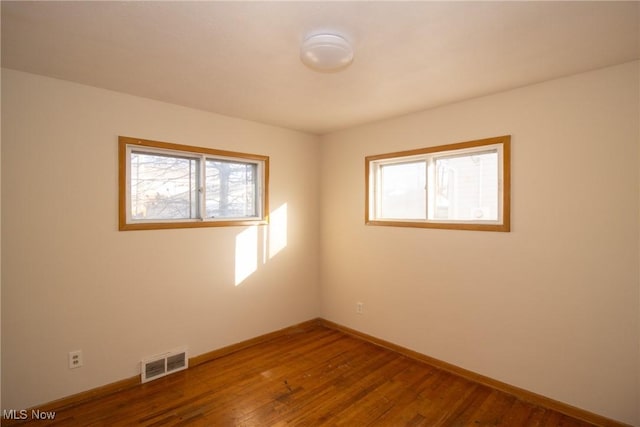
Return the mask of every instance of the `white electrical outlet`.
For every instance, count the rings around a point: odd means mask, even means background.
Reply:
[[[356,313],[359,314],[363,314],[364,312],[364,303],[360,302],[357,302],[356,305]]]
[[[78,368],[83,366],[83,359],[82,350],[75,350],[77,351],[73,351],[69,352],[68,357],[69,369],[71,369]]]

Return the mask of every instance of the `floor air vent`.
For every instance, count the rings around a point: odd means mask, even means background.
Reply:
[[[167,375],[171,373],[186,369],[188,366],[188,362],[186,349],[182,349],[170,352],[148,358],[141,361],[141,381],[144,383]]]

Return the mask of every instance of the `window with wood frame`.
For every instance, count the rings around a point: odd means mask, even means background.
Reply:
[[[365,223],[371,225],[434,228],[510,232],[510,135],[406,151],[369,156],[365,160]]]
[[[267,156],[227,151],[125,137],[119,138],[119,230],[132,230],[226,226],[263,224],[267,223],[269,160]]]

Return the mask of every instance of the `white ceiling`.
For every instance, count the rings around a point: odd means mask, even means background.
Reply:
[[[2,2],[2,66],[270,124],[320,134],[368,122],[580,72],[634,60],[640,58],[640,2],[340,2],[265,2],[177,2]],[[325,30],[343,33],[355,46],[355,59],[350,68],[338,73],[317,73],[305,67],[299,60],[299,44],[309,33]]]

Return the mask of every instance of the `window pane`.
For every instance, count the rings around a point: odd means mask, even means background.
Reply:
[[[198,201],[197,182],[197,162],[193,159],[156,154],[132,152],[130,161],[131,201],[131,219],[161,220],[166,219],[187,219],[196,218]]]
[[[465,155],[436,158],[435,163],[435,194],[434,219],[457,220],[498,220],[498,156],[496,151]]]
[[[253,163],[248,163],[207,159],[206,164],[206,218],[230,218],[253,217],[259,216],[256,200],[257,196],[257,165]]]
[[[380,166],[380,217],[390,219],[426,219],[426,161],[385,165]]]

